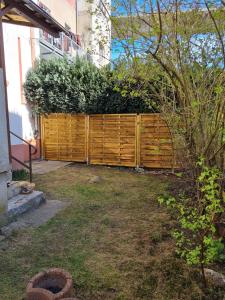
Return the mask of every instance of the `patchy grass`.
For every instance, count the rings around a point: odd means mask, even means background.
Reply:
[[[28,180],[29,176],[28,172],[26,171],[28,170],[22,169],[20,170],[13,170],[12,175],[12,179],[15,181],[23,181]]]
[[[44,191],[49,199],[59,199],[70,202],[69,206],[46,224],[37,229],[28,229],[15,235],[0,252],[0,299],[9,300],[19,300],[24,299],[24,293],[27,282],[36,272],[52,267],[61,267],[66,269],[73,275],[76,294],[78,298],[87,300],[108,299],[126,300],[139,299],[155,299],[159,300],[174,299],[224,299],[219,296],[219,291],[213,291],[206,296],[202,293],[200,280],[198,271],[188,269],[174,253],[174,245],[169,233],[170,229],[174,226],[174,222],[163,208],[159,207],[157,201],[157,196],[167,191],[171,181],[168,177],[136,174],[130,171],[104,167],[88,167],[80,165],[73,165],[48,174],[35,177],[37,188]],[[88,183],[90,178],[97,175],[103,179],[98,183],[92,184]]]

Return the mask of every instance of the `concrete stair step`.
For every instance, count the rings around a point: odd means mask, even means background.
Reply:
[[[11,199],[16,196],[20,194],[23,188],[26,188],[34,190],[36,184],[25,181],[11,181],[8,186],[8,199]]]
[[[41,204],[45,202],[45,200],[44,193],[39,191],[33,191],[32,193],[24,195],[23,194],[19,194],[11,198],[8,202],[8,215],[9,219],[12,219],[18,216],[23,214],[29,210],[38,208]]]

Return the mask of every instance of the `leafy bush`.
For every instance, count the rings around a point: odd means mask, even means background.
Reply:
[[[86,61],[78,59],[71,63],[69,63],[67,59],[54,59],[50,60],[41,60],[37,62],[35,68],[28,73],[26,82],[24,86],[26,98],[31,105],[34,111],[38,113],[77,112],[86,112],[89,106],[96,101],[106,87],[106,80],[98,69],[90,63]]]
[[[144,94],[143,87],[141,93],[133,92],[136,91],[136,85],[141,84],[134,78],[132,84],[125,74],[123,78],[119,77],[116,68],[112,71],[108,68],[106,68],[101,70],[107,80],[107,86],[105,90],[100,97],[99,96],[96,103],[98,107],[93,106],[88,109],[93,113],[102,113],[106,114],[115,113],[136,113],[153,112],[157,111],[153,96],[147,98]],[[127,73],[132,70],[127,69]]]
[[[160,104],[162,99],[162,91],[168,101],[171,102],[174,100],[174,96],[172,93],[172,88],[169,83],[167,78],[160,68],[152,61],[141,58],[136,57],[134,60],[126,59],[119,60],[116,64],[112,74],[114,81],[114,90],[118,91],[124,98],[138,103],[142,102],[142,109],[148,112],[160,112],[161,110]]]
[[[24,87],[26,99],[31,106],[34,112],[39,113],[57,113],[61,112],[68,113],[87,113],[91,114],[100,113],[137,113],[154,111],[156,105],[152,105],[153,101],[139,95],[132,94],[132,86],[130,92],[123,95],[121,91],[115,88],[115,86],[126,84],[124,80],[119,80],[109,68],[105,68],[99,69],[91,63],[87,61],[79,59],[70,62],[65,58],[61,59],[41,60],[37,61],[35,68],[29,71],[27,77]]]

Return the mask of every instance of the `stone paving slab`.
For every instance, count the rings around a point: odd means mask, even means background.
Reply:
[[[32,210],[18,217],[16,221],[9,224],[10,225],[4,226],[1,230],[2,234],[6,236],[10,236],[11,235],[13,231],[17,231],[24,228],[31,227],[36,228],[45,223],[56,215],[56,214],[67,206],[68,206],[69,202],[64,202],[57,200],[48,200],[47,202],[43,204],[37,209]]]
[[[38,161],[34,161],[32,162],[33,174],[38,174],[40,175],[45,174],[49,172],[54,171],[60,168],[62,168],[70,164],[71,164],[71,162],[59,161],[54,161],[40,160]]]

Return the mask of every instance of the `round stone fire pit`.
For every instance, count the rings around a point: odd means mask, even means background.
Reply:
[[[29,282],[27,286],[26,292],[27,296],[27,300],[60,300],[66,298],[72,297],[72,292],[73,288],[72,277],[69,273],[61,269],[53,268],[45,272],[41,272],[34,276]]]

